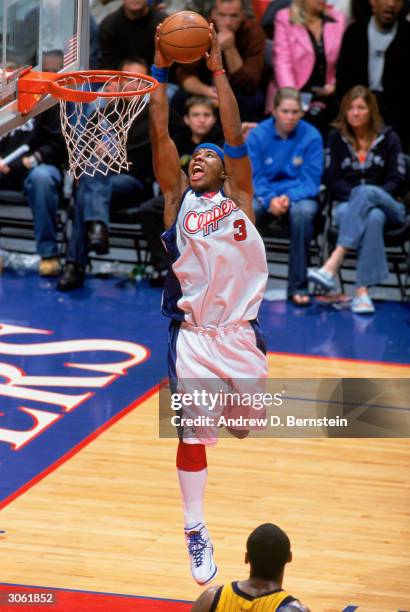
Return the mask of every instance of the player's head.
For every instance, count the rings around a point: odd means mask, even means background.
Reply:
[[[225,169],[224,156],[223,150],[218,146],[212,143],[201,143],[195,148],[190,162],[188,166],[188,175],[190,184],[193,190],[197,192],[212,191],[218,191],[222,186],[227,177]]]
[[[250,564],[251,569],[250,572],[251,577],[257,577],[269,581],[281,581],[283,577],[285,564],[292,560],[292,556],[289,538],[284,531],[274,524],[267,523],[259,526],[251,533],[247,540],[246,549],[245,562]]]
[[[217,114],[216,109],[212,102],[212,100],[204,96],[194,96],[189,98],[185,104],[184,122],[190,129],[195,142],[200,142],[213,128],[217,120]]]

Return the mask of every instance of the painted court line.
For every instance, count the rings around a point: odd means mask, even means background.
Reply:
[[[101,434],[135,408],[155,394],[159,389],[158,383],[150,389],[107,421],[94,431],[87,437],[40,473],[6,498],[0,504],[0,510],[8,505],[14,500],[55,470],[93,441]]]

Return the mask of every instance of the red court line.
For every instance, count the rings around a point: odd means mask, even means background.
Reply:
[[[0,510],[6,506],[60,466],[86,446],[112,425],[123,417],[132,410],[159,391],[159,385],[157,384],[135,400],[94,431],[86,438],[79,443],[56,461],[31,480],[0,502]]]
[[[0,609],[39,610],[47,610],[51,612],[95,612],[110,612],[114,610],[122,612],[186,612],[191,609],[192,603],[186,601],[157,598],[149,598],[119,594],[60,589],[44,587],[0,584]],[[36,594],[38,600],[41,595],[50,601],[47,603],[37,603],[31,600]],[[13,603],[11,599],[20,600]],[[21,600],[26,598],[26,602]]]
[[[380,361],[360,360],[362,359],[347,358],[332,356],[327,356],[304,354],[293,353],[285,352],[276,352],[268,351],[266,355],[279,356],[285,356],[298,357],[310,359],[318,359],[336,361],[346,362],[351,363],[371,365],[382,365],[399,367],[406,368],[410,368],[410,364]]]

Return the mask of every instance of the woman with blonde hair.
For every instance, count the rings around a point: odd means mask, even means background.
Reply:
[[[300,90],[307,113],[305,118],[321,130],[325,130],[329,116],[332,96],[335,90],[336,78],[336,65],[346,24],[346,19],[343,13],[331,7],[326,6],[325,0],[293,0],[290,7],[279,11],[276,15],[273,45],[273,60],[274,80],[277,88],[292,87]],[[270,98],[267,105],[271,104]]]
[[[351,310],[358,314],[374,313],[374,305],[368,294],[368,287],[382,282],[389,275],[385,251],[383,234],[385,225],[396,226],[405,222],[405,206],[396,200],[403,188],[405,177],[405,165],[399,138],[392,129],[383,125],[375,96],[365,86],[354,86],[343,98],[338,116],[329,135],[326,153],[325,181],[334,202],[334,220],[340,229],[336,248],[321,269],[310,270],[307,278],[328,291],[336,290],[335,277],[349,249],[357,250],[356,293],[351,305]]]

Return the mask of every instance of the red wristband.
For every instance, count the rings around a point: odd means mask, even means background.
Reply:
[[[227,72],[223,69],[219,69],[221,70],[218,70],[214,72],[213,71],[213,76],[214,78],[218,76],[226,73]]]

